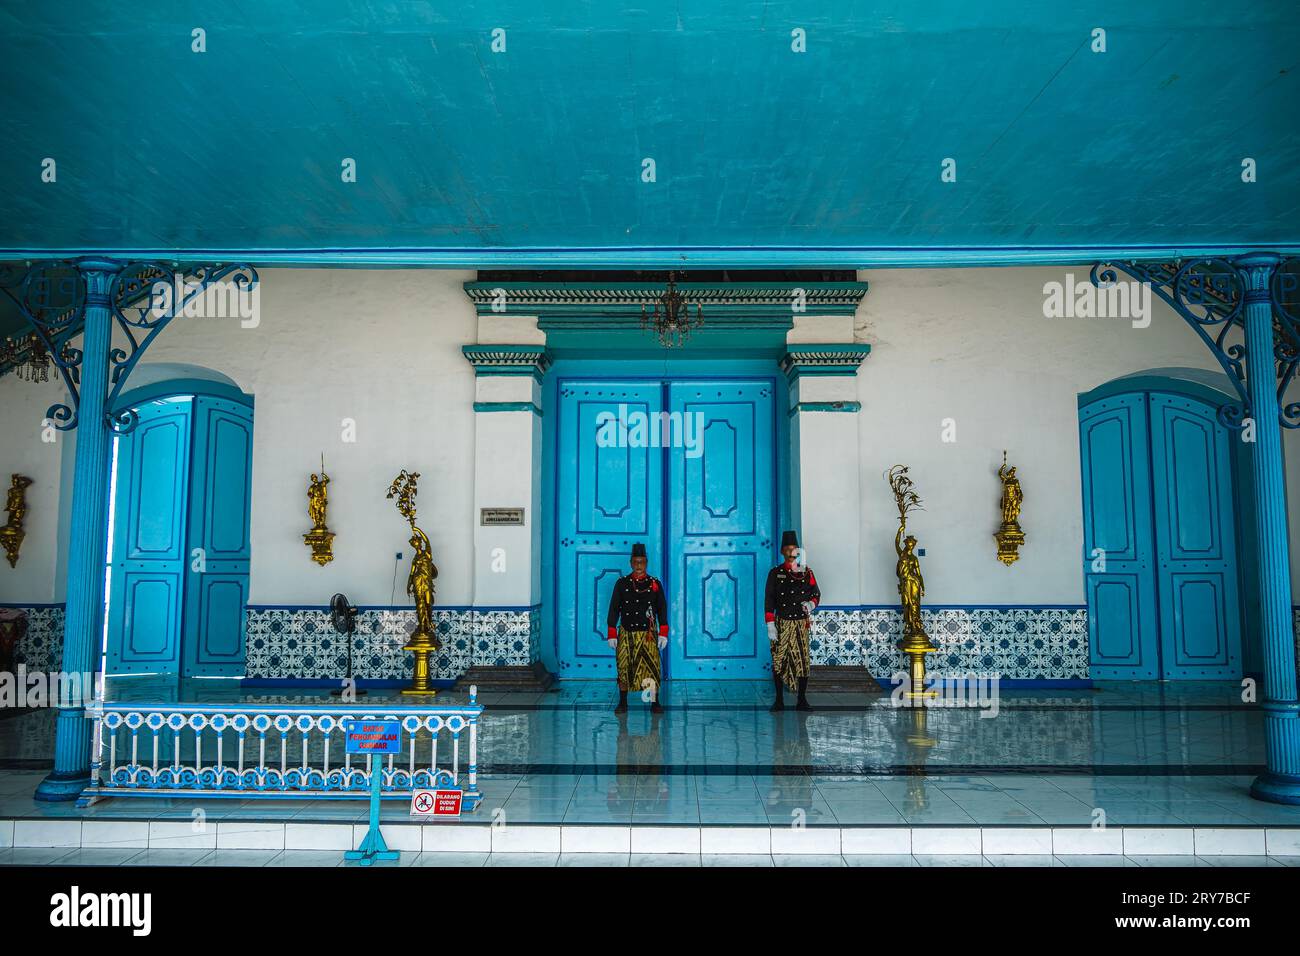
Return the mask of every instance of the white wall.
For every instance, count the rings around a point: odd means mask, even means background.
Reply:
[[[922,565],[929,604],[1083,604],[1081,485],[1076,396],[1118,376],[1154,367],[1218,367],[1209,351],[1184,321],[1154,297],[1151,327],[1137,330],[1124,319],[1043,317],[1043,283],[1062,280],[1072,270],[1077,282],[1087,282],[1086,268],[879,270],[861,274],[871,285],[859,309],[856,337],[873,348],[859,371],[862,511],[862,604],[896,603],[894,536],[898,517],[884,472],[895,463],[908,464],[925,509],[908,522],[926,553]],[[996,474],[1005,447],[1026,495],[1020,522],[1028,538],[1018,561],[1008,568],[996,560],[993,533],[998,528],[1001,486]],[[942,421],[955,419],[957,442],[941,442]]]

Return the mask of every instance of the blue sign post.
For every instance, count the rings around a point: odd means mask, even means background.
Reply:
[[[344,723],[345,749],[346,754],[363,754],[369,757],[370,789],[369,829],[359,848],[345,852],[345,861],[355,861],[366,867],[377,861],[390,861],[399,859],[400,852],[388,849],[381,833],[379,812],[382,781],[382,763],[377,759],[384,755],[399,753],[401,723],[397,720],[367,719],[352,719]]]

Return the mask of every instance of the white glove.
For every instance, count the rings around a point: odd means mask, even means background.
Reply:
[[[668,637],[660,635],[657,640],[659,650],[662,651],[666,646],[668,642]]]
[[[616,649],[618,642],[616,638],[612,638],[607,640],[608,646],[612,649]]]
[[[769,642],[775,644],[777,640],[777,631],[775,622],[769,621],[766,626]]]
[[[802,607],[806,615],[811,616],[816,606],[813,602],[807,601],[802,603]]]

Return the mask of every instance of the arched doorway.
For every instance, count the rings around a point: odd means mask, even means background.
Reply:
[[[105,674],[158,674],[191,677],[237,677],[243,674],[245,648],[244,621],[249,569],[253,399],[232,384],[202,379],[174,379],[145,386],[125,397],[138,416],[136,427],[113,440],[104,652]]]
[[[1240,489],[1249,489],[1249,456],[1243,453],[1240,435],[1218,421],[1218,408],[1235,397],[1216,374],[1191,369],[1154,371],[1114,380],[1078,397],[1083,501],[1084,578],[1089,617],[1090,671],[1095,679],[1239,679],[1255,655],[1243,647],[1243,633],[1255,633],[1249,626],[1252,550],[1242,544],[1253,539],[1253,510]]]

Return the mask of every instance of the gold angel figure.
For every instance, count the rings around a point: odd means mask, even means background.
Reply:
[[[21,527],[25,518],[26,508],[25,494],[26,488],[33,483],[33,479],[19,474],[12,474],[11,479],[11,485],[7,493],[6,509],[8,513],[8,525],[12,527]]]
[[[998,472],[998,476],[1002,483],[1003,489],[1000,504],[1002,515],[1003,528],[1009,530],[1018,529],[1018,519],[1023,500],[1023,494],[1020,482],[1016,475],[1016,467],[1007,465],[1006,453],[1004,450],[1004,461]]]
[[[439,573],[432,559],[430,542],[424,532],[412,524],[412,535],[409,542],[414,551],[406,589],[406,593],[413,598],[416,608],[416,634],[432,638],[434,634],[432,614],[435,589],[434,582]]]
[[[906,466],[896,465],[886,475],[895,497],[900,522],[895,541],[897,560],[896,567],[897,585],[903,610],[904,636],[924,634],[920,610],[921,600],[924,595],[924,583],[915,549],[917,541],[912,535],[905,535],[907,515],[913,510],[920,510],[922,500],[915,491]]]
[[[312,473],[307,493],[309,517],[312,523],[312,530],[325,530],[327,517],[328,497],[327,488],[331,478],[322,471],[319,475]]]
[[[23,524],[27,508],[25,497],[26,490],[34,481],[30,478],[16,473],[11,475],[11,486],[7,491],[6,508],[8,515],[8,523],[0,529],[0,543],[3,547],[7,559],[12,567],[16,567],[21,546],[25,536]]]
[[[909,636],[924,633],[921,615],[921,601],[925,593],[924,581],[920,569],[919,561],[915,553],[916,539],[910,535],[904,536],[905,524],[900,524],[895,543],[897,557],[896,570],[898,590],[903,611],[904,635]]]
[[[1019,523],[1019,516],[1023,501],[1023,494],[1015,466],[1009,466],[1007,462],[1007,453],[1004,449],[1003,462],[997,473],[1002,485],[1002,493],[1000,501],[1001,525],[994,535],[998,547],[997,556],[1002,563],[1009,567],[1018,560],[1020,547],[1025,543],[1026,537]]]

